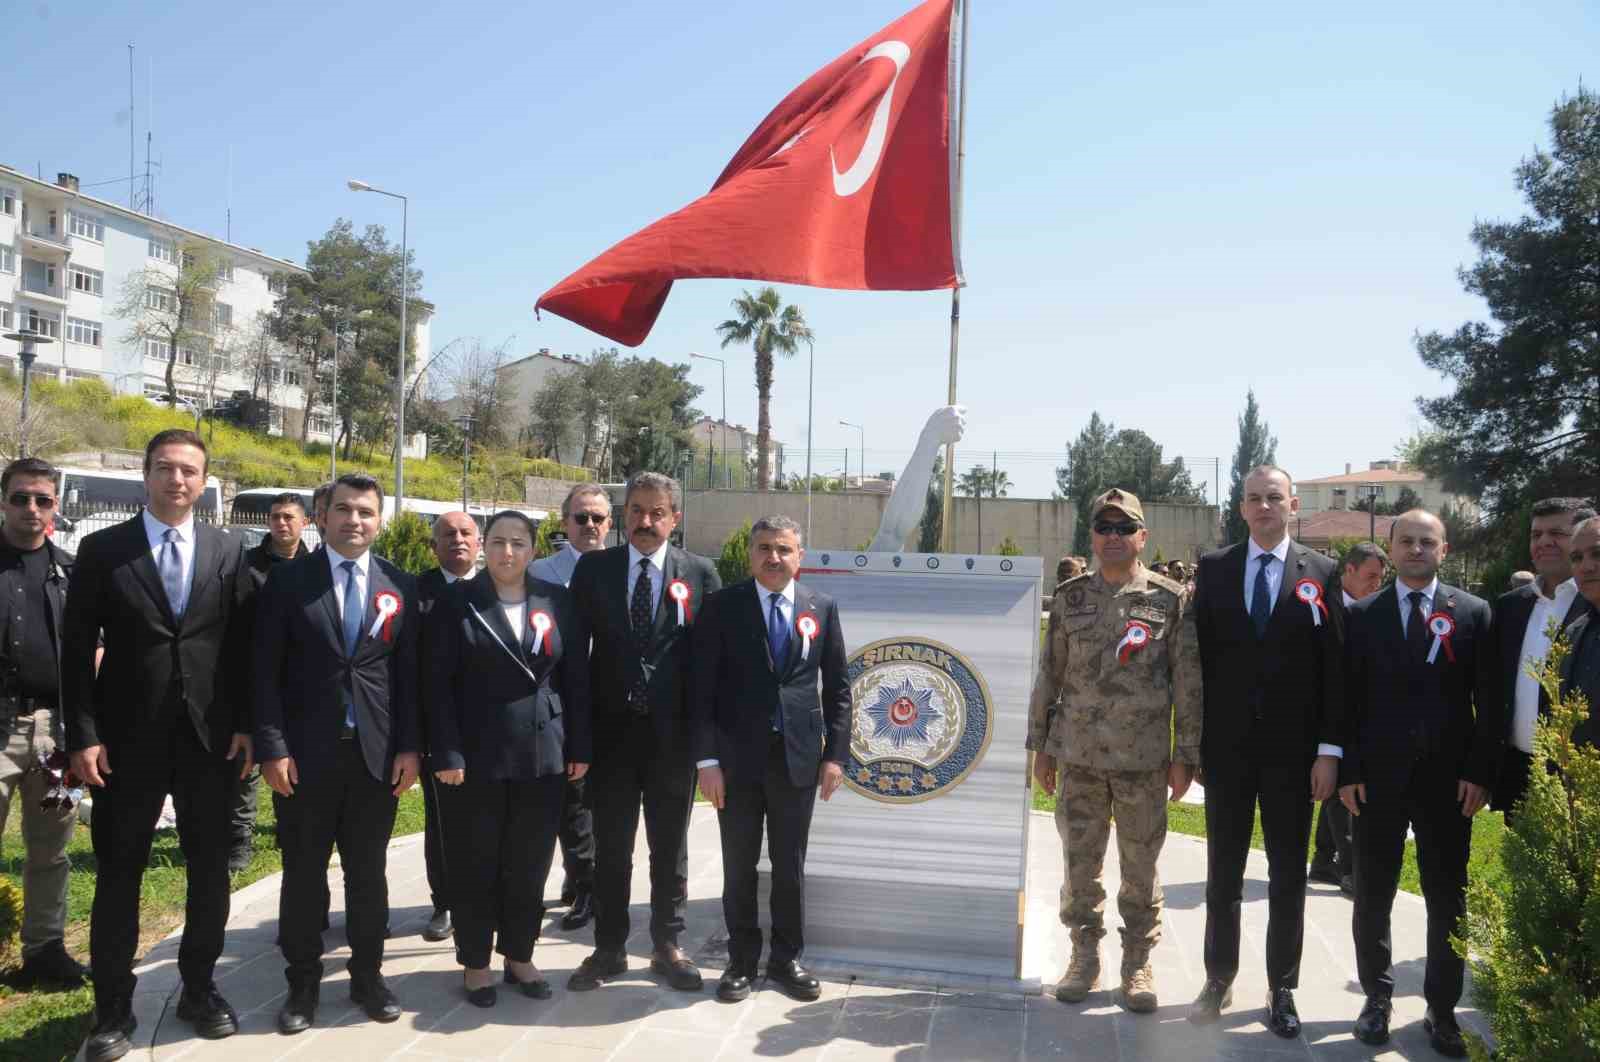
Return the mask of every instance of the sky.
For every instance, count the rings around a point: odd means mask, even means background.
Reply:
[[[1096,411],[1119,427],[1142,428],[1209,483],[1217,460],[1225,481],[1247,388],[1253,388],[1278,441],[1278,461],[1303,479],[1386,458],[1420,426],[1415,399],[1450,389],[1418,362],[1412,337],[1486,316],[1482,303],[1462,292],[1456,270],[1473,261],[1472,224],[1523,214],[1513,169],[1548,138],[1548,112],[1563,96],[1600,79],[1600,5],[1588,0],[1356,0],[1316,10],[1275,0],[1098,4],[1043,0],[972,0],[959,401],[970,409],[957,469],[998,456],[1018,498],[1048,496],[1066,447]],[[540,293],[621,238],[704,193],[745,138],[790,88],[912,7],[911,0],[823,0],[754,4],[345,2],[84,4],[18,0],[9,19],[13,48],[0,160],[30,172],[74,172],[94,194],[127,202],[130,43],[135,46],[133,123],[141,172],[147,127],[159,162],[158,214],[220,236],[231,204],[233,241],[294,260],[340,216],[400,233],[399,203],[345,189],[353,177],[409,196],[409,241],[435,315],[433,348],[460,337],[581,355],[610,342],[532,306]],[[902,466],[928,413],[945,402],[950,293],[840,292],[784,285],[816,331],[815,471],[858,468],[863,424],[868,473]],[[715,327],[750,281],[681,281],[639,355],[683,363],[691,350],[727,358],[727,418],[755,426],[756,396],[748,348],[719,349]],[[797,459],[807,432],[805,352],[776,369],[773,430]],[[718,416],[724,396],[716,364],[692,362],[701,410]]]

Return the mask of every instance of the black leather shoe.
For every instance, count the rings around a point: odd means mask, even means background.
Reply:
[[[535,999],[548,999],[552,997],[553,992],[549,981],[541,975],[531,980],[526,981],[520,980],[508,966],[504,972],[504,983],[516,987],[524,996]]]
[[[767,969],[768,981],[778,984],[790,997],[803,1001],[811,1001],[820,998],[820,983],[796,958],[779,963],[769,962]]]
[[[577,885],[571,877],[564,877],[560,898],[559,906],[570,907],[574,902],[578,893],[578,889]]]
[[[1220,1018],[1221,1011],[1232,1004],[1231,984],[1220,980],[1212,979],[1206,981],[1187,1015],[1187,1020],[1194,1024],[1205,1025],[1217,1022]]]
[[[421,935],[424,940],[430,942],[440,942],[449,938],[453,932],[453,927],[450,912],[445,908],[435,908]]]
[[[230,874],[240,873],[249,867],[253,858],[253,845],[249,839],[245,839],[242,843],[235,843],[231,849],[228,862],[228,867]]]
[[[1439,1054],[1452,1058],[1466,1058],[1468,1053],[1458,1024],[1452,1014],[1436,1014],[1430,1007],[1425,1013],[1423,1021],[1423,1029],[1429,1036],[1431,1045]]]
[[[313,1025],[320,998],[320,982],[308,981],[300,984],[291,984],[288,996],[277,1017],[277,1027],[283,1035],[293,1035],[307,1030]]]
[[[487,1009],[494,1006],[497,1001],[497,991],[493,983],[477,988],[468,988],[464,981],[463,990],[468,1002],[474,1006]],[[507,970],[507,979],[511,978],[510,972]]]
[[[661,945],[652,952],[651,969],[664,976],[669,986],[679,991],[699,991],[703,986],[703,979],[701,974],[683,950],[675,945]]]
[[[359,980],[351,978],[350,999],[363,1009],[371,1020],[386,1023],[398,1020],[402,1012],[396,996],[388,987],[381,974]]]
[[[1315,862],[1310,865],[1307,876],[1308,881],[1326,884],[1339,885],[1342,876],[1336,865],[1332,862],[1321,863]]]
[[[1267,999],[1268,1015],[1267,1027],[1275,1034],[1286,1039],[1294,1039],[1300,1035],[1301,1025],[1291,989],[1279,988],[1270,992]]]
[[[125,1056],[131,1049],[131,1038],[138,1024],[131,1011],[131,1000],[123,999],[98,1007],[96,1022],[87,1041],[85,1050],[87,1062],[112,1062]]]
[[[22,985],[56,985],[64,987],[77,987],[84,983],[88,973],[87,969],[68,954],[62,943],[58,941],[25,958],[17,975],[17,982]]]
[[[238,1031],[238,1021],[236,1012],[219,993],[213,983],[200,987],[184,986],[177,1005],[176,1014],[179,1019],[191,1023],[197,1034],[205,1039],[219,1039],[231,1036]]]
[[[1389,1025],[1392,1012],[1392,1003],[1389,999],[1368,996],[1354,1026],[1353,1033],[1356,1038],[1366,1044],[1374,1046],[1385,1044],[1389,1039]]]
[[[584,889],[578,891],[574,897],[569,903],[569,909],[562,919],[560,925],[563,930],[575,930],[581,928],[593,919],[593,899],[591,890]]]
[[[597,988],[606,981],[627,972],[628,966],[625,954],[621,953],[602,952],[597,950],[583,960],[569,978],[568,989],[574,991],[589,991]]]
[[[749,971],[741,965],[731,965],[724,972],[719,981],[716,994],[718,999],[725,1002],[738,1002],[749,998],[752,985],[752,977]]]

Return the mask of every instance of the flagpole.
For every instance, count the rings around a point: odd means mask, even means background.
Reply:
[[[957,142],[952,201],[952,233],[958,266],[961,228],[964,158],[969,0],[957,0],[961,13],[961,34]],[[954,443],[946,443],[941,528],[941,552],[951,552],[953,548],[953,499]],[[959,343],[960,306],[960,277],[952,292],[948,392],[948,405],[955,405],[957,401],[957,370]]]

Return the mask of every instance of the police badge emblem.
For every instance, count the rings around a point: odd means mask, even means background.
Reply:
[[[852,656],[847,667],[854,709],[844,783],[865,797],[888,803],[914,803],[950,792],[965,779],[985,754],[992,734],[993,716],[991,695],[982,676],[968,660],[948,645],[922,638],[893,638],[866,645]]]

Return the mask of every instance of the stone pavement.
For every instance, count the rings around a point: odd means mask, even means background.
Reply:
[[[1101,990],[1080,1005],[1061,1005],[1049,993],[1071,947],[1055,913],[1063,862],[1050,817],[1032,814],[1023,979],[1045,984],[1044,994],[976,992],[964,985],[828,977],[820,1001],[800,1004],[764,984],[745,1004],[723,1005],[713,996],[721,965],[720,863],[714,811],[696,808],[690,837],[691,877],[686,947],[698,956],[707,979],[703,993],[685,995],[659,986],[648,970],[646,855],[641,830],[633,890],[632,973],[592,993],[570,993],[564,982],[593,942],[589,928],[565,935],[551,919],[534,958],[556,986],[554,999],[538,1002],[502,990],[497,1006],[484,1010],[465,1004],[450,943],[427,944],[418,935],[429,914],[420,836],[398,840],[390,851],[391,931],[384,972],[407,1012],[392,1025],[372,1024],[348,1002],[343,949],[329,955],[317,1028],[292,1038],[278,1035],[274,1020],[285,991],[281,959],[274,946],[279,879],[267,878],[235,894],[218,986],[241,1014],[241,1033],[224,1041],[200,1041],[175,1016],[177,935],[153,948],[139,972],[137,1050],[128,1058],[164,1062],[255,1062],[259,1060],[418,1060],[523,1058],[665,1062],[771,1058],[795,1060],[972,1060],[1068,1058],[1090,1062],[1147,1060],[1437,1059],[1420,1029],[1424,919],[1421,898],[1400,894],[1394,919],[1397,991],[1393,1041],[1376,1051],[1352,1039],[1349,1028],[1361,1004],[1350,934],[1350,903],[1331,887],[1313,885],[1308,899],[1305,953],[1298,1003],[1305,1029],[1299,1040],[1281,1041],[1263,1027],[1266,868],[1263,855],[1252,850],[1245,888],[1243,966],[1235,985],[1235,1004],[1216,1027],[1200,1030],[1182,1018],[1202,981],[1204,846],[1198,839],[1170,834],[1160,866],[1166,894],[1165,937],[1153,956],[1162,1006],[1154,1015],[1127,1015]],[[342,894],[337,867],[331,873],[335,909],[328,944],[342,944]],[[1117,925],[1115,843],[1108,853],[1108,927]],[[1120,961],[1114,927],[1106,938],[1105,968],[1114,975]],[[1480,1016],[1463,1008],[1463,1025],[1482,1032]],[[552,899],[560,889],[559,865],[546,888]]]

